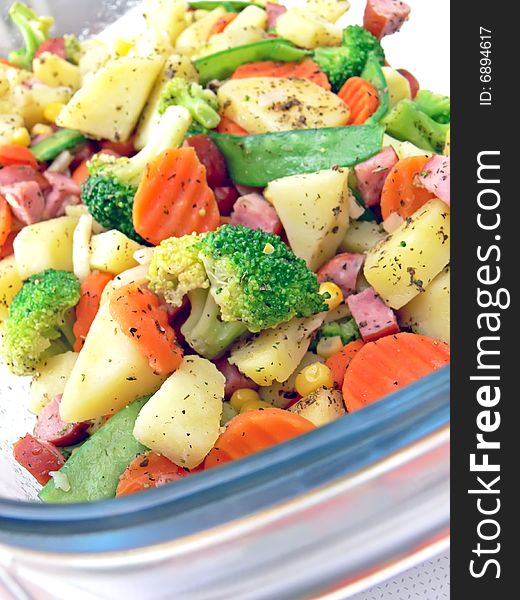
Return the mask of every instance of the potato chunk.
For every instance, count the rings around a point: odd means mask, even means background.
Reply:
[[[291,130],[342,126],[347,124],[349,117],[349,110],[345,103],[336,95],[328,91],[311,81],[299,79],[268,77],[252,77],[244,79],[229,80],[218,89],[218,98],[224,115],[237,123],[247,131],[252,134]]]
[[[296,413],[310,421],[317,427],[322,426],[337,419],[346,413],[342,395],[339,390],[320,388],[319,389],[298,401],[297,403],[290,407],[290,411]]]
[[[225,378],[212,362],[198,356],[186,356],[177,370],[169,377],[141,410],[135,423],[134,436],[144,445],[168,458],[179,466],[193,468],[199,465],[214,445],[219,435],[224,396]]]
[[[117,275],[138,265],[137,261],[133,257],[134,252],[141,248],[142,246],[129,238],[118,230],[111,230],[92,236],[90,244],[90,267],[94,270],[98,270],[111,273]]]
[[[44,361],[38,368],[39,375],[34,377],[31,384],[29,395],[29,410],[33,413],[38,415],[48,403],[52,401],[56,396],[63,393],[68,379],[77,360],[78,354],[70,351],[52,357]]]
[[[0,329],[1,331],[3,321],[7,318],[11,302],[21,288],[22,286],[22,280],[18,272],[14,256],[13,256],[0,260]]]
[[[374,289],[389,306],[395,309],[401,308],[424,290],[440,271],[450,262],[450,209],[443,201],[435,199],[428,202],[418,210],[394,232],[368,252],[363,274]]]
[[[79,67],[74,65],[55,54],[50,52],[44,52],[33,60],[33,70],[35,78],[50,86],[54,87],[59,86],[65,86],[70,88],[75,91],[81,86],[81,75]]]
[[[322,46],[336,46],[341,44],[342,30],[338,25],[332,23],[325,18],[312,11],[296,7],[290,9],[279,17],[276,24],[276,29],[279,36],[288,40],[300,47],[309,49],[313,49]]]

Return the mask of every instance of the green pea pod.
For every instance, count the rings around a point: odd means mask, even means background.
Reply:
[[[310,52],[297,48],[288,41],[281,39],[269,39],[236,47],[213,54],[196,60],[194,64],[199,74],[200,83],[204,85],[213,79],[222,80],[227,79],[240,65],[258,61],[275,61],[290,62],[303,60]]]
[[[135,401],[119,411],[91,437],[71,456],[60,470],[66,477],[70,487],[70,491],[65,491],[56,487],[54,479],[50,480],[39,493],[40,499],[45,502],[54,503],[65,503],[84,502],[111,498],[115,496],[119,478],[133,459],[147,449],[134,438],[133,433],[134,424],[141,408],[149,398],[145,397]]]
[[[389,107],[389,97],[388,86],[385,77],[378,59],[372,51],[368,57],[367,61],[361,75],[361,77],[370,83],[378,93],[379,105],[375,113],[368,118],[366,123],[377,123],[387,114]]]
[[[384,130],[380,125],[372,125],[300,130],[244,136],[235,136],[211,132],[210,136],[224,155],[232,180],[239,184],[262,188],[275,179],[296,174],[313,172],[338,166],[345,167],[354,165],[367,159],[381,150]]]
[[[215,8],[222,7],[228,12],[239,12],[251,5],[258,6],[256,3],[236,0],[197,0],[188,3],[189,7],[195,10],[214,10]]]
[[[62,129],[38,143],[37,143],[30,148],[35,157],[38,161],[47,161],[52,160],[65,150],[70,149],[84,142],[86,139],[82,134],[76,131],[68,129]]]

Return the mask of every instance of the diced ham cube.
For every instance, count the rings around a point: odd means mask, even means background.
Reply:
[[[0,186],[0,194],[6,199],[10,206],[13,214],[18,220],[27,225],[33,224],[43,220],[45,205],[44,196],[39,185],[34,181],[19,181],[21,182]]]
[[[61,394],[52,400],[42,411],[38,416],[34,431],[34,436],[41,440],[46,441],[54,445],[59,447],[72,445],[78,443],[87,437],[87,433],[90,423],[66,423],[62,421],[59,412],[59,406],[61,399]]]
[[[215,360],[214,361],[216,367],[224,376],[226,380],[225,385],[225,396],[228,400],[237,389],[258,389],[258,385],[250,379],[241,373],[235,365],[230,364],[227,357],[222,357]]]
[[[355,166],[354,169],[357,179],[358,189],[366,206],[369,207],[374,206],[380,203],[382,190],[387,176],[392,168],[398,161],[398,157],[394,149],[390,146],[384,148],[377,154]]]
[[[71,178],[61,174],[48,171],[43,174],[51,186],[45,193],[45,203],[44,218],[49,219],[65,215],[65,207],[78,204],[80,201],[81,190],[80,185]]]
[[[362,292],[348,297],[346,301],[354,319],[360,331],[363,341],[368,342],[373,341],[385,336],[394,334],[400,331],[397,321],[396,316],[391,308],[387,307],[381,299],[375,292],[373,288],[367,288]]]
[[[433,155],[431,159],[425,164],[423,171],[419,176],[419,180],[426,189],[450,206],[450,158],[445,156],[437,155]]]
[[[43,175],[39,171],[28,165],[12,165],[1,169],[0,170],[0,186],[8,185],[28,181],[35,181],[43,190],[47,189],[50,185]]]
[[[269,30],[275,27],[277,21],[279,17],[287,11],[287,9],[285,6],[268,2],[266,5],[267,21],[267,29]]]
[[[234,205],[230,223],[233,225],[241,225],[253,229],[260,229],[269,233],[279,234],[282,229],[282,224],[273,206],[265,200],[261,194],[255,193],[251,193],[237,199]]]
[[[364,16],[363,23],[364,28],[371,32],[376,37],[380,39],[385,36],[398,31],[408,18],[411,9],[406,3],[399,0],[367,0]]]
[[[320,283],[331,281],[340,287],[345,298],[355,292],[357,279],[366,257],[362,254],[345,252],[337,255],[319,269],[317,276]]]

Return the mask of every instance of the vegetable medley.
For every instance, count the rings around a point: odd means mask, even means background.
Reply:
[[[398,0],[367,0],[363,25],[351,24],[343,29],[336,23],[350,7],[346,0],[304,0],[294,9],[271,2],[145,0],[143,31],[136,39],[101,40],[52,37],[52,20],[15,1],[9,14],[23,37],[23,47],[0,61],[0,359],[14,375],[32,377],[28,409],[37,415],[35,429],[14,445],[15,459],[43,485],[39,498],[47,502],[88,501],[124,495],[165,484],[257,452],[321,426],[372,403],[449,363],[450,221],[449,98],[421,88],[411,72],[390,66],[382,38],[399,30],[408,18],[409,6]]]

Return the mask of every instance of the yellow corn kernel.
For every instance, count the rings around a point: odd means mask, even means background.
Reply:
[[[332,337],[322,337],[319,341],[316,348],[316,352],[318,355],[326,360],[338,352],[343,348],[343,344],[340,336],[334,336]]]
[[[31,134],[34,136],[47,135],[51,135],[54,131],[51,126],[42,123],[38,123],[33,126],[31,130]]]
[[[254,410],[264,409],[268,408],[272,408],[272,405],[267,402],[260,400],[247,400],[242,406],[240,410],[240,414]]]
[[[251,401],[260,401],[261,399],[259,395],[255,390],[246,388],[240,388],[235,391],[232,395],[230,399],[230,405],[238,411],[240,411],[242,407],[246,402]]]
[[[125,40],[119,39],[115,42],[115,51],[118,55],[122,57],[127,55],[132,48],[133,46],[134,45],[130,42]]]
[[[297,376],[295,382],[295,390],[303,397],[309,395],[320,387],[331,388],[333,385],[333,380],[331,371],[327,366],[319,362],[315,362],[303,369]]]
[[[60,113],[65,105],[59,102],[54,102],[49,104],[44,108],[43,115],[48,122],[55,123]]]
[[[19,127],[14,130],[12,135],[11,142],[14,144],[22,146],[29,146],[31,140],[30,135],[28,131],[25,127]]]
[[[344,298],[343,294],[340,288],[335,283],[331,282],[325,282],[320,285],[319,292],[321,294],[328,293],[330,297],[324,301],[328,306],[330,311],[336,308],[343,302]]]

